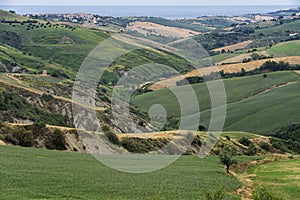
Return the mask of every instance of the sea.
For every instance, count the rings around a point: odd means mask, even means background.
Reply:
[[[13,10],[22,15],[27,14],[39,14],[62,13],[87,13],[98,14],[102,16],[124,17],[135,16],[160,17],[172,19],[173,18],[193,18],[212,15],[215,16],[238,16],[246,14],[255,14],[260,13],[262,14],[290,8],[298,7],[299,5],[292,6],[292,5],[268,5],[260,6],[256,5],[220,6],[58,6],[48,5],[46,6],[42,5],[38,6],[16,5],[0,5],[0,9],[5,10]]]

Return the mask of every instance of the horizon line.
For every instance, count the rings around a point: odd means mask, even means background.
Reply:
[[[261,4],[222,4],[218,5],[214,4],[206,4],[200,5],[202,4],[186,5],[180,5],[182,4],[174,5],[107,5],[91,4],[87,5],[77,4],[0,4],[0,6],[121,6],[144,6],[142,7],[152,6],[156,7],[163,6],[295,6],[300,7],[300,4],[279,4],[275,5]]]

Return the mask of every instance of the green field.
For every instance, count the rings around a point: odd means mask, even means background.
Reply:
[[[25,52],[44,59],[53,61],[65,66],[71,67],[77,70],[81,64],[83,60],[94,47],[106,38],[108,38],[108,34],[95,30],[81,28],[77,28],[73,30],[64,26],[44,25],[46,23],[45,21],[42,28],[41,24],[34,24],[34,28],[27,31],[28,23],[23,24],[25,25],[17,24],[0,23],[0,29],[16,33],[15,38],[10,38],[15,42],[14,46]],[[19,36],[23,39],[21,44],[16,41]],[[33,25],[29,26],[33,27]]]
[[[268,53],[274,57],[278,57],[293,56],[299,56],[300,54],[300,50],[299,52],[300,46],[300,41],[298,40],[296,41],[292,41],[280,43],[273,46],[269,49],[267,50],[267,54]]]
[[[282,160],[269,163],[251,168],[249,172],[250,175],[255,175],[253,179],[255,186],[264,186],[280,195],[286,199],[300,200],[300,186],[299,182],[300,170],[300,159],[295,159],[293,160]]]
[[[272,27],[266,28],[260,30],[256,30],[255,33],[258,34],[263,33],[267,35],[271,35],[275,34],[279,32],[284,32],[288,30],[292,31],[296,31],[296,32],[300,30],[300,20],[296,20],[296,21],[284,23],[284,24]]]
[[[225,91],[226,89],[227,102],[230,103],[236,102],[256,94],[257,93],[273,86],[284,83],[299,80],[299,75],[293,72],[277,72],[273,73],[269,73],[267,78],[263,78],[262,75],[258,75],[239,78],[224,79]],[[133,105],[137,106],[141,111],[146,112],[152,105],[159,104],[163,105],[167,112],[168,112],[168,116],[173,116],[177,117],[181,114],[179,105],[174,94],[168,89],[161,90],[140,95],[134,97],[132,100]],[[210,108],[210,99],[209,95],[208,90],[205,83],[196,84],[192,86],[198,98],[199,106],[202,111],[206,110]],[[187,110],[186,115],[190,115],[194,114],[195,110],[195,104],[193,103],[183,105],[185,110]],[[179,95],[184,95],[187,90],[187,86],[181,86],[174,89]]]
[[[203,199],[206,190],[214,192],[223,187],[227,192],[232,192],[241,186],[239,182],[236,178],[225,173],[223,166],[219,162],[219,157],[207,157],[201,160],[196,156],[185,156],[166,168],[156,172],[144,174],[129,174],[116,171],[105,166],[88,154],[69,153],[36,149],[16,147],[0,146],[0,200],[11,199],[102,199]]]
[[[299,92],[300,82],[295,83],[284,87],[278,88],[260,95],[250,98],[240,102],[229,104],[227,107],[227,112],[225,126],[225,131],[246,131],[254,133],[261,133],[266,134],[276,130],[282,126],[287,124],[291,122],[299,122],[300,118],[298,114],[299,112],[299,107],[298,105],[300,98]],[[208,124],[210,116],[210,111],[205,112],[201,113],[204,124]]]
[[[299,101],[299,87],[300,83],[290,85],[280,88],[274,89],[268,92],[258,95],[254,95],[273,86],[288,82],[299,81],[299,75],[293,72],[277,72],[273,73],[269,73],[267,78],[264,78],[260,75],[239,78],[225,79],[224,82],[228,104],[224,131],[243,131],[261,134],[268,133],[290,122],[296,122],[300,121],[298,106],[297,105]],[[134,105],[138,107],[141,111],[146,112],[152,105],[159,104],[163,105],[167,111],[169,116],[180,117],[180,107],[174,95],[170,90],[165,89],[163,90],[148,93],[134,97],[132,101]],[[201,123],[208,127],[210,120],[210,101],[207,89],[205,84],[195,84],[193,87],[198,97],[198,100],[201,111]],[[187,115],[194,115],[194,108],[195,104],[191,103],[188,103],[183,105],[187,111]],[[177,92],[183,95],[186,90],[186,86],[176,87]]]
[[[228,59],[239,55],[240,54],[232,53],[223,53],[218,55],[212,56],[213,61],[217,63]]]

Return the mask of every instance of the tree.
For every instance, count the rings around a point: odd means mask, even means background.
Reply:
[[[229,173],[229,169],[231,165],[236,164],[237,162],[234,158],[235,153],[233,149],[228,146],[225,146],[222,150],[219,155],[221,163],[225,165],[226,167],[226,172]]]
[[[253,156],[257,153],[257,149],[255,145],[252,143],[251,143],[248,148],[247,155],[249,156]]]
[[[200,124],[198,127],[198,131],[206,131],[207,130],[205,126]]]
[[[247,138],[245,137],[243,137],[239,139],[239,143],[245,145],[245,146],[249,146],[252,142]]]

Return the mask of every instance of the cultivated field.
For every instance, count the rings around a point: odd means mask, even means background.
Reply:
[[[281,160],[269,163],[263,165],[259,165],[254,167],[249,171],[249,175],[256,186],[263,186],[277,192],[277,194],[287,199],[300,200],[300,159],[294,159],[292,160]]]
[[[201,159],[196,156],[184,156],[168,167],[153,173],[141,174],[129,174],[116,171],[107,167],[102,164],[89,154],[69,153],[36,149],[5,146],[0,146],[0,175],[1,179],[0,184],[0,200],[33,199],[139,199],[205,199],[205,192],[215,192],[221,188],[228,192],[233,192],[238,189],[241,185],[236,178],[225,173],[224,168],[219,162],[219,157],[208,157]]]
[[[132,22],[128,27],[127,25],[127,29],[132,30],[134,30],[146,35],[146,34],[150,32],[150,33],[158,35],[162,35],[168,37],[178,37],[176,38],[189,37],[194,36],[200,34],[200,32],[198,32],[186,29],[173,27],[166,26],[150,22],[140,22],[136,21],[138,22]]]
[[[249,40],[247,41],[246,41],[232,45],[226,46],[220,48],[214,49],[211,51],[220,52],[223,50],[228,51],[233,51],[241,49],[247,48],[247,46],[248,46],[254,41]]]
[[[279,62],[281,61],[290,63],[291,64],[299,64],[300,62],[300,56],[289,56],[291,57],[286,57],[267,59],[259,60],[246,63],[229,64],[202,68],[198,70],[194,70],[185,74],[181,76],[173,77],[172,78],[160,81],[152,85],[149,89],[154,90],[159,90],[167,86],[171,87],[172,86],[176,86],[176,82],[182,80],[187,77],[199,76],[208,75],[212,72],[221,71],[228,72],[226,73],[240,72],[243,67],[246,71],[254,70],[254,69],[259,67],[263,64],[268,61],[272,61]]]
[[[279,43],[273,46],[269,49],[267,50],[268,54],[269,54],[275,57],[293,56],[299,56],[300,54],[300,41],[298,40],[296,41],[291,41],[287,42]]]
[[[268,74],[268,77],[265,79],[260,75],[242,78],[237,78],[224,80],[224,84],[226,89],[227,101],[228,103],[224,131],[244,131],[261,134],[270,133],[271,130],[275,130],[290,122],[296,122],[300,120],[299,116],[298,103],[300,98],[299,93],[299,83],[294,81],[299,81],[299,77],[296,73],[290,72],[278,72]],[[146,113],[152,105],[159,104],[164,106],[168,113],[168,116],[181,116],[180,107],[174,96],[168,89],[158,91],[144,94],[138,96],[133,99],[133,104]],[[193,87],[198,97],[199,106],[201,111],[201,123],[208,127],[210,120],[211,110],[203,111],[210,108],[210,99],[205,84],[195,84]],[[195,111],[194,104],[190,104],[182,106],[188,113],[192,114]],[[175,89],[178,93],[184,94],[186,90],[185,86],[182,86]]]

